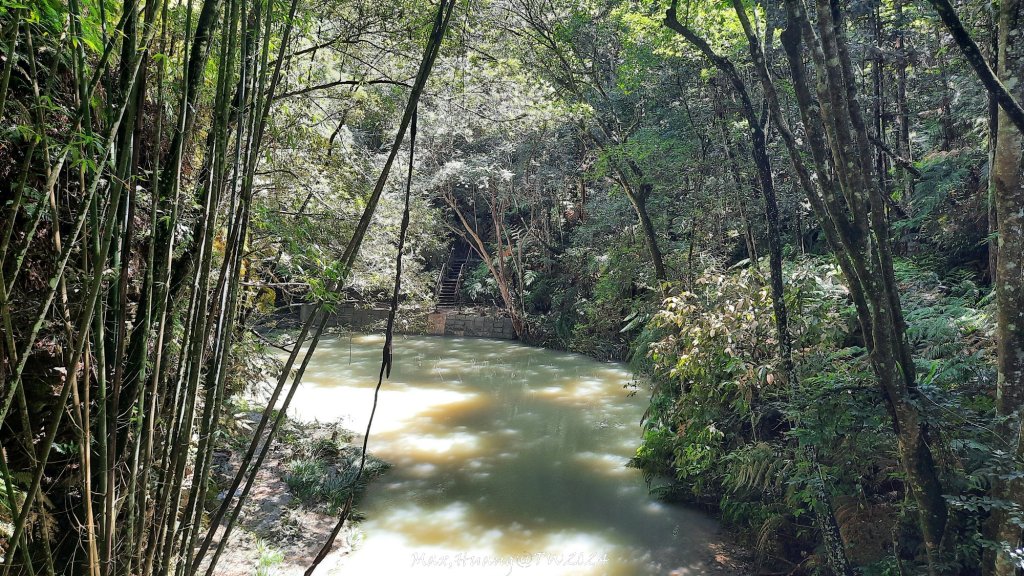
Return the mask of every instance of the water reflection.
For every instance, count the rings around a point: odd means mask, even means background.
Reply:
[[[715,541],[716,523],[698,513],[652,501],[638,472],[624,466],[634,449],[645,398],[626,395],[630,374],[619,366],[598,363],[580,356],[552,352],[499,341],[402,336],[395,342],[395,367],[382,392],[370,444],[372,451],[396,466],[371,487],[362,504],[366,538],[356,553],[342,562],[342,573],[578,575],[707,574],[708,545]],[[320,345],[293,404],[296,417],[333,421],[343,416],[355,431],[365,428],[379,365],[381,338],[373,336],[324,340]]]

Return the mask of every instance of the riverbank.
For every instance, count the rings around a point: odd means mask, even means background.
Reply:
[[[348,496],[346,486],[350,485],[358,466],[360,447],[356,435],[338,423],[305,422],[287,418],[272,444],[265,463],[259,470],[252,490],[215,572],[216,576],[290,576],[303,574],[327,539],[339,516],[341,505]],[[255,426],[259,414],[242,405],[233,432],[216,452],[213,481],[219,489],[227,486],[235,473],[250,437],[245,433]],[[332,553],[321,566],[325,573],[356,546],[362,535],[357,523],[348,522],[335,540]],[[370,455],[366,470],[356,489],[361,492],[369,482],[381,475],[389,465]],[[219,505],[223,496],[221,492],[212,506]],[[358,520],[359,514],[355,511],[353,518]]]

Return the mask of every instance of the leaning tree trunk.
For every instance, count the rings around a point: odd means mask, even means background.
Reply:
[[[645,176],[643,171],[635,162],[627,161],[628,166],[624,168],[619,162],[613,162],[615,177],[638,217],[646,246],[654,268],[655,278],[660,282],[667,280],[667,272],[662,251],[659,245],[656,231],[647,206],[648,201],[653,190],[653,185],[648,182],[644,182]],[[605,142],[613,142],[617,140],[613,135],[613,131],[602,122],[598,122],[601,132],[601,138],[588,131],[584,132],[601,151],[607,151],[608,147]],[[640,182],[639,188],[630,178]]]
[[[506,310],[509,314],[516,335],[521,338],[525,335],[526,326],[503,261],[504,257],[502,247],[502,229],[498,220],[501,212],[494,207],[495,199],[491,199],[491,215],[494,222],[494,234],[498,243],[498,250],[495,256],[491,254],[479,232],[467,218],[458,205],[458,201],[454,196],[447,194],[443,198],[456,215],[462,227],[460,234],[467,238],[472,249],[479,256],[490,273],[496,284]]]
[[[658,244],[656,231],[647,208],[647,201],[653,188],[650,184],[642,184],[639,191],[635,191],[625,178],[623,178],[623,188],[635,210],[638,216],[655,272],[655,278],[660,281],[667,280],[667,273],[662,252]]]

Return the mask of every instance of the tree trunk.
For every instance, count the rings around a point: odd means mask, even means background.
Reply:
[[[655,271],[656,280],[663,281],[667,279],[667,273],[664,263],[663,255],[658,244],[656,232],[648,211],[646,203],[652,189],[651,184],[642,184],[639,191],[635,192],[626,179],[622,178],[623,187],[638,216]]]
[[[905,35],[906,22],[903,11],[903,0],[893,0],[895,34],[896,68],[896,101],[898,128],[898,154],[909,161],[913,162],[913,153],[910,142],[910,118],[906,92],[907,76],[906,42]],[[913,193],[913,181],[909,172],[903,169],[904,201],[909,201]]]
[[[653,190],[653,185],[644,181],[644,173],[635,162],[627,161],[629,174],[618,162],[612,162],[615,173],[615,179],[620,185],[634,209],[640,223],[645,242],[655,270],[655,278],[660,281],[667,280],[667,270],[664,264],[663,255],[658,243],[657,234],[647,208],[647,201]],[[584,132],[601,151],[606,149],[603,141],[588,130]],[[604,124],[600,124],[604,139],[613,140],[611,131]],[[639,189],[632,183],[629,173],[641,182]]]
[[[812,25],[800,0],[786,0],[788,25],[783,37],[798,103],[819,178],[817,185],[805,178],[791,134],[786,137],[787,147],[820,222],[835,250],[855,302],[874,372],[890,415],[897,442],[897,451],[911,494],[918,506],[919,522],[932,575],[941,573],[947,510],[937,469],[928,442],[928,430],[917,403],[916,377],[894,275],[884,194],[878,186],[869,138],[858,98],[839,5],[827,0],[816,0],[816,22]],[[809,45],[817,78],[817,103],[811,95],[802,46]],[[835,196],[834,189],[843,194],[841,199]]]
[[[957,136],[955,122],[953,118],[951,105],[953,96],[951,92],[946,60],[942,44],[943,39],[940,30],[937,25],[935,29],[936,45],[936,58],[938,66],[941,99],[939,103],[942,143],[940,150],[947,151],[954,148]]]
[[[765,203],[765,217],[767,228],[771,293],[777,333],[779,340],[779,355],[787,380],[792,378],[792,346],[788,326],[788,317],[784,297],[784,286],[782,270],[782,245],[778,206],[767,146],[767,138],[760,120],[757,116],[747,89],[731,61],[717,54],[706,41],[680,22],[676,15],[676,1],[666,13],[665,25],[677,32],[696,48],[730,80],[734,91],[740,99],[744,117],[747,121],[752,143],[752,158],[757,170],[761,192]]]
[[[737,204],[744,232],[744,236],[748,257],[754,270],[759,270],[758,256],[756,248],[756,244],[751,225],[746,214],[744,194],[737,193]],[[741,188],[742,180],[737,161],[731,150],[731,144],[722,114],[718,114],[719,121],[718,123],[722,140],[723,151],[729,166],[737,192]]]
[[[995,287],[997,303],[997,413],[1010,421],[1004,426],[1004,438],[1016,438],[1019,453],[1024,445],[1014,420],[1020,417],[1020,410],[1024,402],[1024,267],[1024,191],[1021,132],[1013,125],[1005,112],[1000,110],[997,121],[996,144],[991,173],[998,227],[998,255],[995,268]],[[999,5],[997,74],[1018,100],[1024,95],[1024,42],[1018,36],[1024,9],[1022,0],[1005,0]],[[1014,521],[1015,512],[1000,511],[996,538],[1002,545],[1017,549],[1021,542],[1021,528]],[[998,482],[995,488],[997,497],[1019,505],[1024,504],[1024,483],[1019,479]],[[1013,576],[1016,572],[1016,563],[1004,550],[996,554],[994,573],[998,576]]]

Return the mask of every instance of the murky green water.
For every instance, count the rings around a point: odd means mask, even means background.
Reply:
[[[619,365],[599,363],[584,357],[489,340],[400,336],[395,345],[395,369],[383,389],[370,441],[370,451],[394,464],[394,468],[371,486],[359,509],[368,517],[362,526],[366,536],[356,552],[342,562],[339,574],[593,575],[704,574],[717,534],[717,523],[699,513],[651,500],[639,471],[624,466],[635,449],[647,393],[629,396],[630,373]],[[381,337],[359,336],[322,341],[293,404],[296,417],[326,421],[344,417],[352,430],[364,430],[380,360]]]

